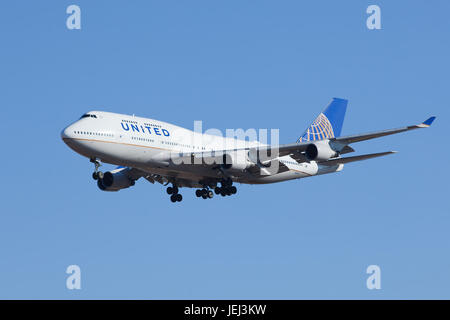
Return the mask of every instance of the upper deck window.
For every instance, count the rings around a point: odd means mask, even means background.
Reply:
[[[85,114],[81,116],[80,119],[89,117],[96,118],[97,118],[97,116],[93,114]]]

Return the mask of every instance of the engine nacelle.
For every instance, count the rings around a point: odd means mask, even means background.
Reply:
[[[326,141],[320,141],[312,143],[308,145],[305,151],[305,154],[308,160],[313,161],[323,161],[339,156],[338,152],[331,148],[329,144],[329,141],[325,140]]]
[[[223,153],[222,160],[222,166],[224,169],[231,170],[242,171],[254,165],[254,163],[248,160],[248,151],[244,150],[241,151],[232,152],[224,154]]]
[[[98,179],[97,183],[99,188],[104,191],[116,191],[127,188],[134,185],[136,183],[128,177],[125,170],[121,169],[120,171],[115,170],[111,172],[105,172],[102,179]]]

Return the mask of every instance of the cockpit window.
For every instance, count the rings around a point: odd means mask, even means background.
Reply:
[[[85,114],[81,116],[80,119],[89,117],[96,118],[97,118],[97,116],[93,114]]]

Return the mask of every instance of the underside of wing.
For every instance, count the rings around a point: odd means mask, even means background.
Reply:
[[[396,153],[396,151],[387,151],[389,152],[384,152],[378,153],[368,154],[350,157],[346,157],[328,160],[326,161],[319,162],[320,165],[333,166],[341,164],[345,164],[347,163],[365,160],[378,157],[385,156],[391,154]]]
[[[247,173],[248,172],[253,175],[257,176],[262,175],[269,175],[278,173],[282,173],[290,170],[287,166],[277,159],[274,159],[269,162],[266,166],[256,165],[258,166],[253,166],[247,169]]]

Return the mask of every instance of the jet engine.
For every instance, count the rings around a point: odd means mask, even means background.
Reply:
[[[224,154],[223,153],[222,160],[222,167],[225,169],[229,170],[242,171],[254,165],[256,165],[248,159],[248,151],[244,150],[240,150],[242,151],[237,151]]]
[[[126,168],[105,172],[102,179],[98,179],[97,184],[100,189],[104,191],[116,191],[127,188],[134,185],[135,181],[129,178],[129,177],[126,173]]]
[[[305,154],[308,160],[313,161],[324,161],[338,156],[339,154],[338,152],[331,148],[331,147],[328,140],[322,140],[324,141],[320,141],[312,143],[308,145],[305,151]]]

